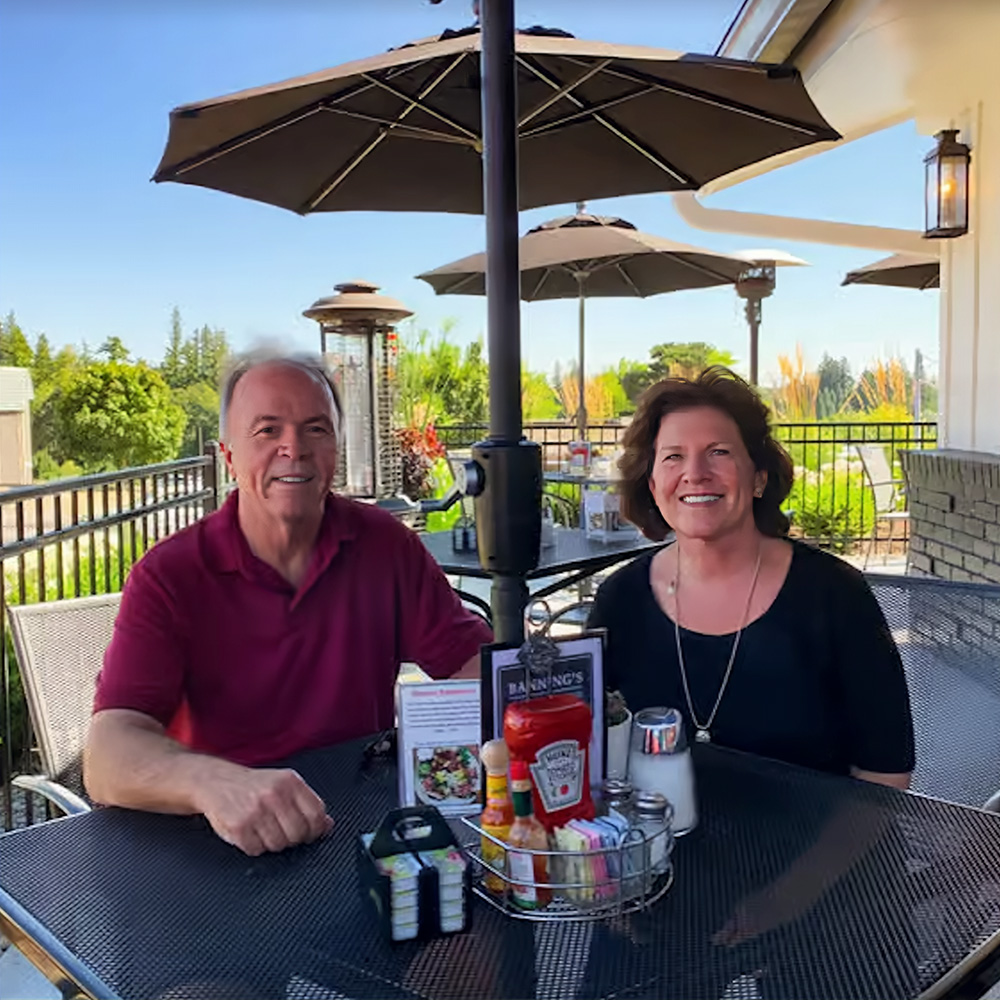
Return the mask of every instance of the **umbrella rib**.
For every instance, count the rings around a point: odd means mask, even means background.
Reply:
[[[611,63],[612,59],[605,59],[596,63],[574,81],[563,86],[534,109],[521,118],[518,124],[519,130],[540,114],[598,73],[604,69]]]
[[[840,134],[828,126],[818,127],[794,118],[761,111],[743,103],[718,96],[688,85],[673,83],[667,83],[640,71],[623,69],[619,66],[605,70],[608,74],[635,83],[643,84],[676,96],[680,96],[728,110],[736,113],[818,138],[840,138]]]
[[[615,263],[614,267],[622,277],[633,290],[636,296],[642,298],[644,296],[631,278],[622,266],[625,261],[623,260]]]
[[[365,79],[394,96],[406,102],[411,102],[412,106],[407,109],[407,113],[416,108],[437,119],[477,143],[481,142],[480,137],[474,132],[448,116],[423,103],[423,99],[442,81],[438,79],[430,88],[423,91],[414,97],[378,79],[367,74],[362,74]],[[447,74],[451,73],[465,56],[462,52],[455,61],[448,67]]]
[[[524,297],[526,301],[532,301],[536,299],[546,281],[547,281],[553,270],[551,267],[544,268],[530,295]]]
[[[384,127],[338,171],[329,178],[317,191],[303,203],[299,210],[301,215],[312,211],[341,184],[360,163],[383,142],[393,129],[397,127],[408,114],[452,72],[465,57],[465,53],[460,53],[413,98],[407,98],[407,106],[400,111],[393,123]]]
[[[719,280],[723,283],[728,284],[735,284],[737,279],[682,255],[674,255],[675,259],[684,265],[700,273]]]
[[[367,121],[383,126],[393,126],[400,132],[411,134],[418,138],[455,144],[467,145],[475,145],[474,141],[461,137],[417,126],[397,124],[393,120],[373,115],[341,108],[324,108],[328,112]]]
[[[642,96],[654,92],[656,88],[647,86],[616,98],[611,98],[587,108],[550,121],[521,133],[521,138],[532,138],[550,131],[561,129],[581,119]]]
[[[683,173],[645,145],[639,140],[605,116],[598,113],[592,113],[593,120],[609,131],[665,172],[681,183],[693,188],[700,186],[692,177]],[[518,61],[545,83],[557,90],[562,86],[557,79],[551,76],[522,55],[518,57]],[[582,110],[590,112],[592,110],[585,101],[571,93],[566,93],[566,98],[574,103]]]
[[[358,95],[372,89],[372,84],[365,83],[352,86],[337,94],[321,98],[303,108],[299,108],[285,115],[233,137],[203,152],[188,158],[173,166],[157,172],[152,179],[157,182],[173,180],[186,173],[284,128],[297,123],[323,110],[329,110],[331,105]]]

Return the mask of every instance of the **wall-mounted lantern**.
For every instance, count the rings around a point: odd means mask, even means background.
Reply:
[[[925,157],[925,238],[950,238],[965,234],[968,230],[970,147],[957,140],[958,130],[948,129],[936,133],[937,147]]]

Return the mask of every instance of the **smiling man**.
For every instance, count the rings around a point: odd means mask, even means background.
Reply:
[[[386,512],[332,494],[341,419],[336,393],[320,360],[257,355],[236,364],[223,387],[220,424],[224,456],[237,486],[221,509],[155,546],[132,570],[98,685],[84,765],[88,791],[97,802],[162,812],[205,815],[219,836],[252,855],[319,838],[333,824],[321,800],[292,769],[269,766],[299,751],[363,736],[393,726],[393,685],[401,661],[416,661],[433,677],[477,676],[480,646],[493,638],[483,622],[466,611],[417,536]]]

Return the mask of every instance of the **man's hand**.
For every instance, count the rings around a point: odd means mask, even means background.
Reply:
[[[333,821],[326,813],[324,803],[294,769],[275,769],[225,768],[207,778],[198,794],[197,805],[219,837],[251,856],[280,851],[298,844],[313,842],[333,828]]]

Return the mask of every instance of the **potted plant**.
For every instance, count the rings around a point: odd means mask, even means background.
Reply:
[[[607,733],[606,773],[609,778],[625,778],[627,774],[627,767],[632,720],[632,716],[620,691],[606,691],[605,722]]]

